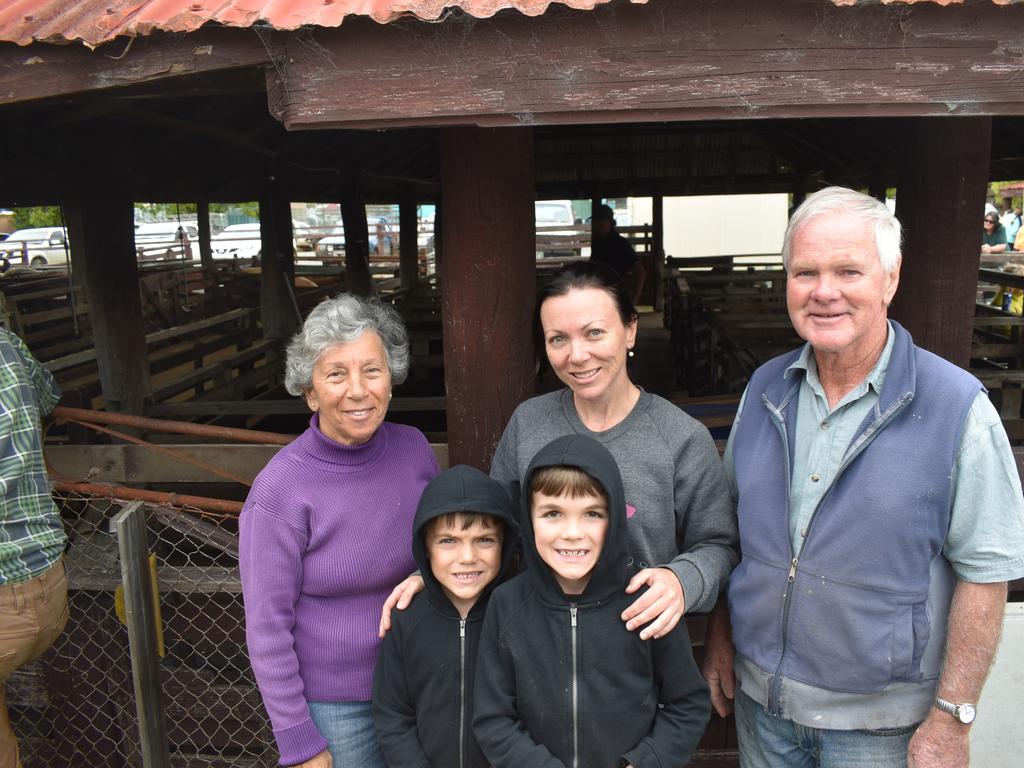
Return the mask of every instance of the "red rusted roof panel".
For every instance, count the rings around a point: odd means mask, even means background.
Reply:
[[[250,27],[260,21],[278,30],[291,30],[304,26],[337,27],[350,15],[368,16],[383,24],[403,16],[413,16],[426,20],[437,20],[446,9],[456,7],[475,17],[488,17],[504,9],[514,9],[528,16],[541,15],[553,3],[589,10],[610,0],[14,0],[0,3],[0,40],[25,45],[35,41],[56,42],[80,41],[93,47],[121,35],[132,36],[146,35],[154,31],[191,32],[210,22],[233,27]],[[644,3],[648,0],[629,0],[635,3]]]
[[[588,10],[611,0],[0,0],[0,40],[25,45],[35,42],[80,42],[93,47],[119,36],[141,36],[155,31],[190,32],[209,22],[236,27],[249,27],[259,22],[280,30],[291,30],[304,26],[337,27],[347,16],[363,15],[385,24],[403,16],[412,16],[426,20],[437,20],[447,8],[458,8],[475,17],[488,17],[504,9],[514,9],[528,16],[541,15],[552,3]],[[964,0],[830,0],[837,6],[872,4],[911,4],[921,2],[949,5],[963,4]],[[991,0],[998,5],[1008,5],[1022,0]],[[641,4],[648,0],[629,0]]]

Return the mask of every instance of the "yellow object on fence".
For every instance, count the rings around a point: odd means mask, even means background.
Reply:
[[[157,559],[155,554],[150,554],[148,559],[151,578],[151,595],[157,644],[157,653],[160,658],[165,657],[165,651],[160,604],[157,571]],[[127,626],[127,618],[125,605],[123,585],[118,585],[115,590],[114,599],[115,613],[121,623]]]

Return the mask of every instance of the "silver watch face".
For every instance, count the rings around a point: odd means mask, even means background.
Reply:
[[[975,708],[972,704],[966,703],[958,706],[956,716],[963,724],[971,724],[974,720],[976,716],[976,712]]]

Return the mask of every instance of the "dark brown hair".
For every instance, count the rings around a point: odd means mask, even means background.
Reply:
[[[428,536],[433,534],[438,527],[445,526],[451,528],[458,528],[462,531],[469,530],[478,520],[484,528],[504,531],[504,521],[494,515],[469,511],[460,511],[443,514],[429,520],[424,527],[424,535]]]
[[[529,488],[531,496],[535,493],[539,493],[549,496],[568,496],[572,498],[579,498],[587,496],[593,496],[603,498],[607,504],[607,495],[603,487],[596,479],[577,467],[557,465],[540,468],[532,475]]]

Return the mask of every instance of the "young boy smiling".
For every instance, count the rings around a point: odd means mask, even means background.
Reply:
[[[425,583],[426,598],[415,599],[407,610],[393,614],[393,625],[383,641],[374,677],[373,710],[378,739],[390,768],[486,768],[486,762],[471,732],[474,675],[482,621],[490,592],[511,567],[515,541],[514,507],[500,484],[472,467],[458,466],[439,474],[424,490],[414,519],[413,553]]]
[[[709,715],[708,690],[696,667],[684,623],[659,640],[642,640],[637,632],[627,631],[619,615],[636,598],[624,592],[633,571],[627,551],[626,508],[620,473],[610,453],[598,442],[582,434],[557,438],[539,451],[526,472],[521,514],[527,570],[494,591],[485,620],[477,673],[474,732],[492,768],[622,768],[655,768],[684,765],[695,750]]]

